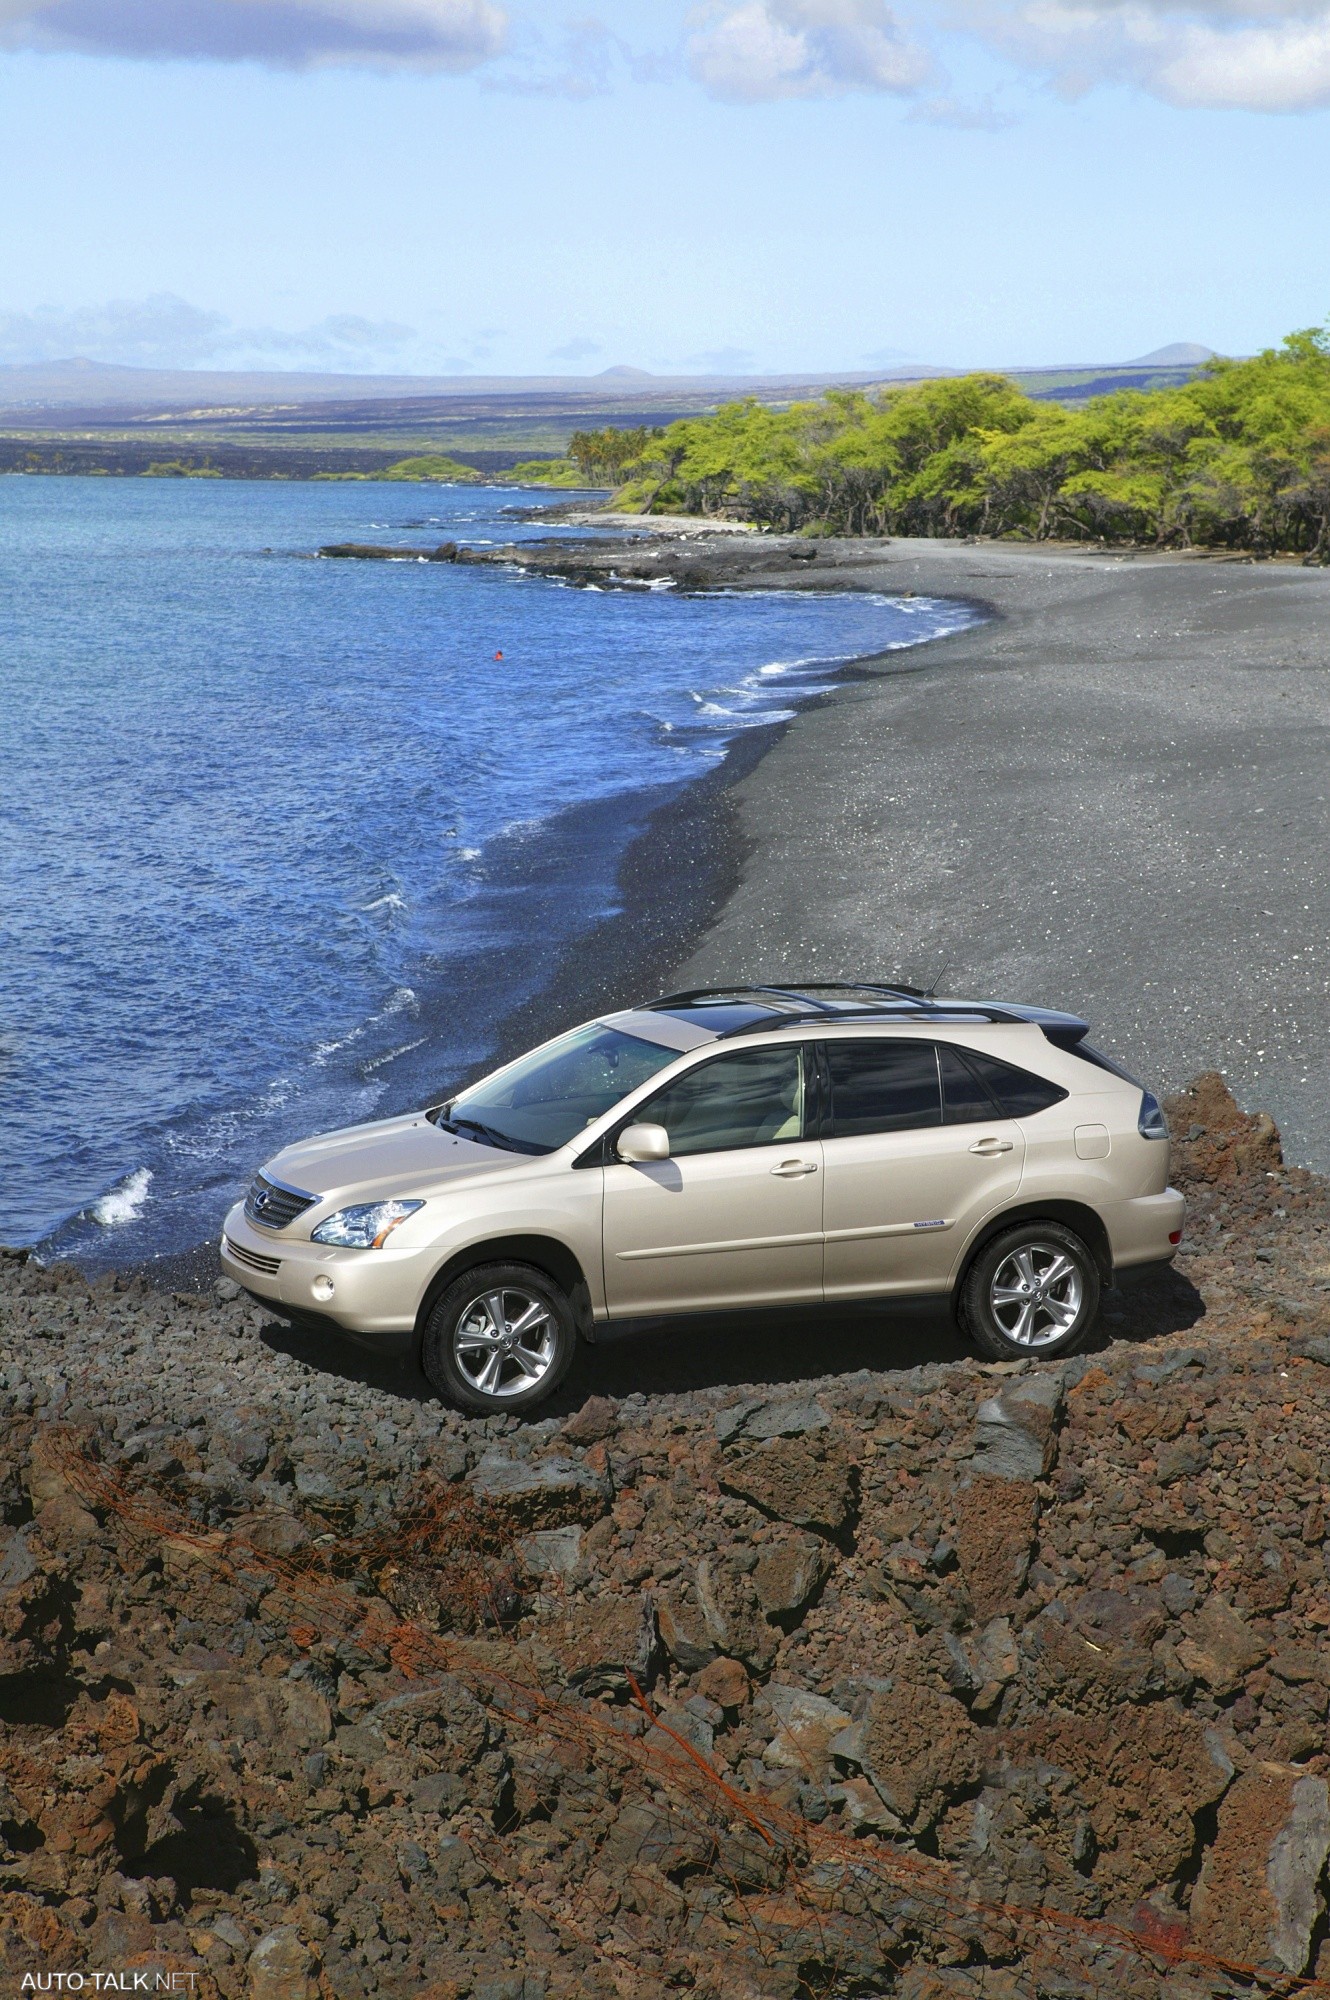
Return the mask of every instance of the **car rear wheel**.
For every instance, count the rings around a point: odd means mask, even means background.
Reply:
[[[519,1411],[539,1403],[552,1393],[567,1371],[575,1352],[576,1332],[573,1308],[561,1287],[534,1266],[495,1263],[467,1270],[445,1290],[429,1314],[422,1345],[422,1365],[432,1385],[458,1407],[484,1413]]]
[[[1081,1238],[1061,1223],[1035,1221],[1011,1228],[986,1245],[973,1262],[961,1287],[958,1315],[963,1330],[984,1353],[1001,1360],[1068,1354],[1083,1346],[1098,1314],[1101,1280],[1092,1254]]]

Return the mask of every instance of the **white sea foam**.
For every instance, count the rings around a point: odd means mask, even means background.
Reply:
[[[405,899],[396,891],[384,894],[360,908],[363,914],[382,909],[393,910],[400,910],[406,907]]]
[[[425,1045],[429,1037],[423,1036],[395,1047],[375,1057],[367,1059],[359,1065],[360,1074],[365,1077],[401,1056]]]
[[[142,1211],[154,1174],[146,1167],[139,1167],[95,1202],[90,1209],[91,1216],[99,1224],[109,1229],[137,1220]]]

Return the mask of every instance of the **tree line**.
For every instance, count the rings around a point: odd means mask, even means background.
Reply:
[[[929,381],[875,392],[839,391],[777,411],[748,398],[658,430],[578,432],[569,450],[589,482],[613,485],[621,509],[747,518],[777,530],[854,535],[985,535],[1299,553],[1330,563],[1330,329],[1307,329],[1249,360],[1208,362],[1184,386],[1107,394],[1076,408],[1032,398],[1002,375],[986,373]]]

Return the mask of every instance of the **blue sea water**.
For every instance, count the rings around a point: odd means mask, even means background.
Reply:
[[[0,724],[4,892],[0,920],[0,1239],[103,1265],[168,1254],[206,1238],[257,1162],[299,1134],[404,1108],[483,1061],[504,1013],[538,987],[566,943],[613,909],[617,863],[650,807],[715,763],[739,731],[786,716],[854,655],[919,642],[971,621],[963,605],[852,594],[713,594],[575,589],[509,569],[311,560],[318,545],[336,541],[496,544],[548,532],[515,513],[546,497],[519,489],[0,477]],[[593,811],[593,834],[570,846],[560,837],[578,808]]]

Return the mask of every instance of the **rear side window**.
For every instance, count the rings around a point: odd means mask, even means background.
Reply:
[[[939,1045],[938,1054],[943,1093],[944,1119],[947,1124],[961,1124],[985,1122],[1006,1115],[964,1055],[948,1045]]]
[[[824,1045],[831,1083],[831,1114],[827,1136],[836,1137],[896,1131],[940,1125],[942,1115],[936,1051],[931,1043],[885,1040],[860,1042],[834,1040]]]
[[[1030,1117],[1065,1099],[1069,1093],[1060,1086],[978,1051],[966,1050],[964,1059],[988,1088],[1002,1113],[1011,1118]]]

